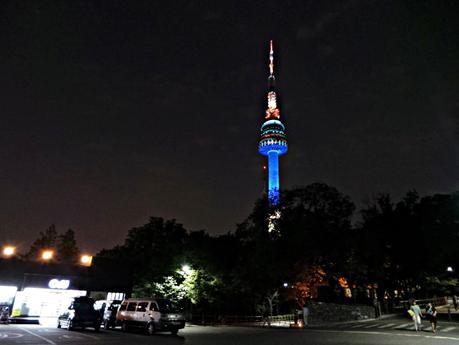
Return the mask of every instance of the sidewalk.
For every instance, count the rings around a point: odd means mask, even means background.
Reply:
[[[448,304],[446,305],[436,307],[439,319],[445,321],[453,321],[458,322],[459,320],[459,307],[458,310],[455,310],[454,306]]]

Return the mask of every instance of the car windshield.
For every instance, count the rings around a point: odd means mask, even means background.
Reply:
[[[159,307],[159,311],[164,313],[168,313],[179,312],[179,308],[172,302],[169,300],[157,300],[157,303]]]
[[[73,305],[73,309],[77,311],[79,313],[84,313],[82,314],[89,313],[90,313],[94,311],[93,305],[86,303],[74,303]]]

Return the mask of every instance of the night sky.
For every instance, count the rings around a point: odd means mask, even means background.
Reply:
[[[395,200],[414,187],[421,195],[459,190],[459,33],[457,1],[312,1],[233,1],[1,1],[0,6],[0,242],[15,241],[23,252],[38,233],[54,223],[60,231],[74,228],[81,250],[95,251],[121,242],[130,228],[146,223],[151,215],[175,219],[191,230],[207,229],[212,235],[229,232],[250,213],[256,199],[261,196],[264,188],[262,168],[264,161],[257,151],[257,142],[265,108],[268,70],[268,40],[274,39],[277,86],[282,119],[287,129],[289,153],[281,158],[281,187],[286,188],[322,181],[349,195],[359,206],[381,191],[393,194]]]

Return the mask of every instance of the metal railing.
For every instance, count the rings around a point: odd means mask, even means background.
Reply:
[[[268,316],[255,315],[251,316],[243,315],[212,315],[194,314],[191,322],[204,325],[224,324],[229,325],[263,325],[272,326],[287,325],[295,322],[295,315],[291,314]]]
[[[425,308],[428,303],[431,303],[436,306],[440,306],[448,304],[448,298],[446,297],[435,297],[437,298],[423,299],[416,299],[416,303],[421,307],[419,308]],[[414,299],[410,299],[408,300],[403,300],[399,301],[399,304],[395,307],[398,309],[409,309],[413,300]]]

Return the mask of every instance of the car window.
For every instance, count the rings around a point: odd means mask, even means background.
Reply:
[[[148,304],[148,302],[143,302],[139,303],[137,307],[137,311],[144,312],[146,311]]]
[[[128,303],[123,303],[120,308],[120,311],[122,311],[126,310],[127,304]]]
[[[127,311],[135,311],[136,309],[136,307],[137,303],[131,302],[128,304]]]
[[[157,302],[159,306],[159,311],[161,311],[163,313],[168,313],[179,312],[179,309],[172,301],[164,299],[158,299]]]
[[[151,302],[150,306],[150,310],[157,311],[159,311],[159,309],[156,303],[155,302]]]

